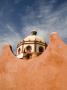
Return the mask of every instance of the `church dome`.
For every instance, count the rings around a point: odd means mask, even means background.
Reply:
[[[35,41],[35,40],[40,42],[44,42],[44,41],[41,37],[37,36],[37,32],[36,31],[32,31],[32,35],[27,36],[24,40],[25,41]]]
[[[41,37],[37,36],[37,32],[36,31],[32,31],[32,35],[27,36],[24,40],[23,38],[23,42],[22,40],[17,46],[17,57],[20,58],[27,58],[28,59],[33,57],[36,56],[40,55],[43,51],[44,53],[44,49],[45,50],[47,46],[46,42],[44,42],[44,41]]]

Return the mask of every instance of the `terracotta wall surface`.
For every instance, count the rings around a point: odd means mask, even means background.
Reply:
[[[1,54],[0,55],[0,90],[67,90],[67,46],[61,39],[58,34],[58,33],[54,32],[56,33],[51,34],[49,38],[50,40],[49,39],[49,44],[45,52],[41,55],[32,59],[26,60],[17,59],[15,55],[13,54],[11,50],[11,46],[10,45],[6,45],[4,46]]]

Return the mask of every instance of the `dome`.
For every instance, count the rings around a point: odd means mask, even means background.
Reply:
[[[17,57],[20,58],[24,58],[29,59],[33,57],[37,56],[43,53],[47,46],[46,42],[44,42],[44,41],[41,37],[37,36],[37,32],[36,31],[32,31],[32,35],[27,36],[24,40],[20,42],[21,43],[17,45]]]

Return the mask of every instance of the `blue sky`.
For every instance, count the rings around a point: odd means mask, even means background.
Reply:
[[[12,45],[14,51],[15,49],[16,51],[16,46],[18,42],[24,38],[25,36],[29,35],[32,30],[34,29],[38,31],[39,36],[43,37],[46,41],[48,41],[48,37],[49,33],[54,32],[54,31],[58,32],[61,37],[65,42],[66,44],[67,42],[67,0],[0,0],[0,48],[4,45],[2,44],[8,43]]]

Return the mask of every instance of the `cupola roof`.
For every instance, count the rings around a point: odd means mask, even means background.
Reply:
[[[28,36],[23,40],[26,41],[36,41],[34,40],[39,41],[44,42],[44,41],[41,37],[37,36],[37,31],[33,30],[35,31],[30,32],[33,34]]]

